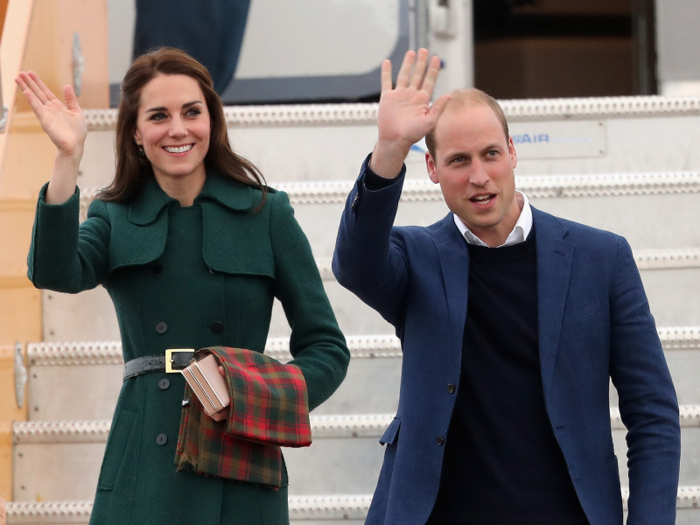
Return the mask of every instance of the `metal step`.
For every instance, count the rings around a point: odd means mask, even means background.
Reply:
[[[14,462],[14,498],[19,501],[85,500],[93,496],[110,425],[109,419],[101,421],[23,422],[13,424]],[[289,491],[291,495],[371,493],[375,487],[381,465],[384,449],[377,442],[395,415],[391,414],[312,416],[313,445],[305,449],[284,449],[290,480]],[[682,441],[684,450],[700,450],[700,406],[681,406]],[[618,410],[611,407],[611,420],[623,487],[627,483],[624,435],[626,431],[620,420]],[[700,458],[695,454],[685,454],[682,461],[680,480],[681,485],[700,485]],[[72,480],[70,486],[62,481],[67,478]],[[318,476],[325,471],[328,475]]]
[[[509,120],[511,136],[553,136],[550,144],[519,142],[516,146],[519,158],[517,172],[521,175],[596,173],[623,171],[654,171],[700,169],[700,151],[695,147],[700,140],[700,98],[636,97],[607,97],[603,98],[518,100],[500,101]],[[282,181],[339,180],[352,178],[376,141],[376,104],[325,104],[320,105],[264,106],[226,107],[225,114],[231,142],[235,150],[255,163],[273,186]],[[81,171],[81,186],[104,186],[112,180],[114,173],[114,133],[117,110],[85,110],[89,129]],[[408,157],[409,178],[426,179],[426,172],[422,152],[414,151]],[[578,143],[580,151],[571,148],[571,143]]]
[[[29,418],[36,421],[85,420],[111,418],[122,383],[122,364],[121,343],[113,342],[92,342],[32,343],[27,346]],[[347,377],[333,396],[316,410],[315,414],[390,413],[397,409],[402,357],[399,340],[394,335],[347,336],[347,342],[352,356]],[[659,327],[659,333],[681,404],[700,404],[700,338],[700,327]],[[266,347],[267,354],[281,361],[289,361],[288,338],[270,338]],[[64,386],[74,384],[84,385],[80,391],[89,391],[94,394],[87,399],[81,393]],[[611,405],[617,405],[616,392],[611,388]]]
[[[358,524],[364,522],[371,500],[371,495],[334,495],[326,496],[289,497],[290,522],[312,522],[317,525],[340,525],[350,522]],[[58,501],[56,502],[35,503],[27,502],[8,502],[7,511],[7,525],[40,525],[87,524],[92,510],[92,501]]]
[[[673,249],[699,246],[700,234],[690,227],[700,218],[697,194],[700,190],[700,172],[666,172],[654,173],[640,172],[583,175],[516,176],[516,186],[526,193],[535,207],[561,217],[615,232],[626,237],[634,249]],[[332,254],[338,226],[345,202],[353,184],[351,179],[340,182],[295,182],[279,184],[275,187],[288,193],[298,220],[311,242],[317,257],[329,258]],[[396,219],[396,225],[428,225],[442,218],[448,212],[440,188],[427,180],[407,180],[404,187]],[[98,193],[100,188],[81,186],[81,203],[84,216],[89,205]]]
[[[112,301],[102,286],[92,290],[73,295],[47,291],[43,292],[43,337],[46,342],[107,340],[121,338]],[[651,311],[658,325],[700,325],[700,296],[696,293],[700,288],[700,266],[688,268],[655,269],[641,272]],[[341,330],[346,334],[362,334],[367,333],[390,334],[395,330],[379,314],[334,280],[328,280],[323,283]],[[272,312],[269,335],[273,337],[289,337],[290,329],[280,303],[275,301]]]
[[[289,497],[290,522],[312,522],[316,525],[340,525],[350,522],[359,524],[364,522],[372,497],[368,495],[317,496]],[[8,525],[30,525],[87,524],[92,508],[92,501],[64,501],[39,503],[8,502]],[[677,516],[676,525],[696,525],[700,519],[700,487],[692,486],[681,486],[678,491],[677,502]],[[623,490],[623,503],[626,509],[629,492]]]

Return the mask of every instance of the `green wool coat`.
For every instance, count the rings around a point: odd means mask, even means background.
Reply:
[[[260,190],[209,172],[204,188],[191,207],[181,207],[178,201],[167,196],[152,177],[137,196],[122,204],[95,200],[89,208],[88,219],[79,226],[79,192],[61,206],[44,203],[45,187],[40,194],[28,263],[30,280],[38,287],[72,294],[103,285],[113,299],[121,332],[124,360],[163,353],[167,348],[197,348],[220,345],[264,351],[274,297],[280,299],[292,331],[289,349],[306,380],[310,410],[328,398],[344,379],[350,355],[328,301],[308,242],[295,219],[286,194],[271,190],[261,211],[253,211],[261,201]],[[102,465],[90,524],[142,525],[207,524],[288,524],[286,471],[281,490],[175,470],[174,462],[184,384],[181,374],[150,373],[126,380],[120,392]]]

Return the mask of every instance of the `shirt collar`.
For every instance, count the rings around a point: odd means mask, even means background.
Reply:
[[[516,194],[519,194],[523,200],[523,204],[520,215],[513,229],[503,244],[497,247],[502,247],[524,242],[527,238],[532,228],[533,222],[532,211],[527,196],[516,189]],[[457,227],[469,245],[470,244],[487,247],[489,246],[475,235],[463,222],[457,215],[453,214],[454,221]]]

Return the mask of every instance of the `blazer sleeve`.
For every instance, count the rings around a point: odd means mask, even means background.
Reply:
[[[59,205],[52,205],[45,202],[47,184],[41,189],[38,202],[32,234],[32,240],[28,257],[28,277],[37,288],[69,293],[74,293],[93,288],[106,282],[108,276],[110,227],[107,210],[104,202],[96,200],[90,206],[87,220],[79,225],[80,197],[78,188],[68,201]]]
[[[408,279],[408,265],[404,240],[393,228],[405,176],[405,165],[395,183],[373,191],[366,187],[365,182],[369,161],[369,156],[363,164],[360,175],[347,199],[336,242],[332,266],[334,274],[341,285],[350,290],[371,307],[378,311],[387,321],[395,326],[399,326]]]
[[[639,274],[630,247],[624,239],[619,238],[610,305],[611,329],[611,377],[619,395],[619,404],[622,420],[628,430],[627,436],[629,480],[628,525],[671,525],[675,523],[676,501],[680,464],[680,436],[679,411],[675,391]]]
[[[282,192],[268,195],[271,202],[271,236],[275,269],[275,295],[281,302],[291,329],[290,350],[294,359],[290,362],[299,367],[304,375],[308,391],[309,410],[313,410],[330,396],[338,387],[345,376],[350,357],[344,337],[340,330],[324,289],[322,281],[308,241],[296,220],[287,195]]]

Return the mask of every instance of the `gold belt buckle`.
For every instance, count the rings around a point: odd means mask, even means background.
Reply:
[[[165,373],[177,373],[181,370],[174,370],[172,367],[173,362],[172,355],[174,353],[190,352],[194,352],[196,350],[191,348],[187,349],[165,349]]]

